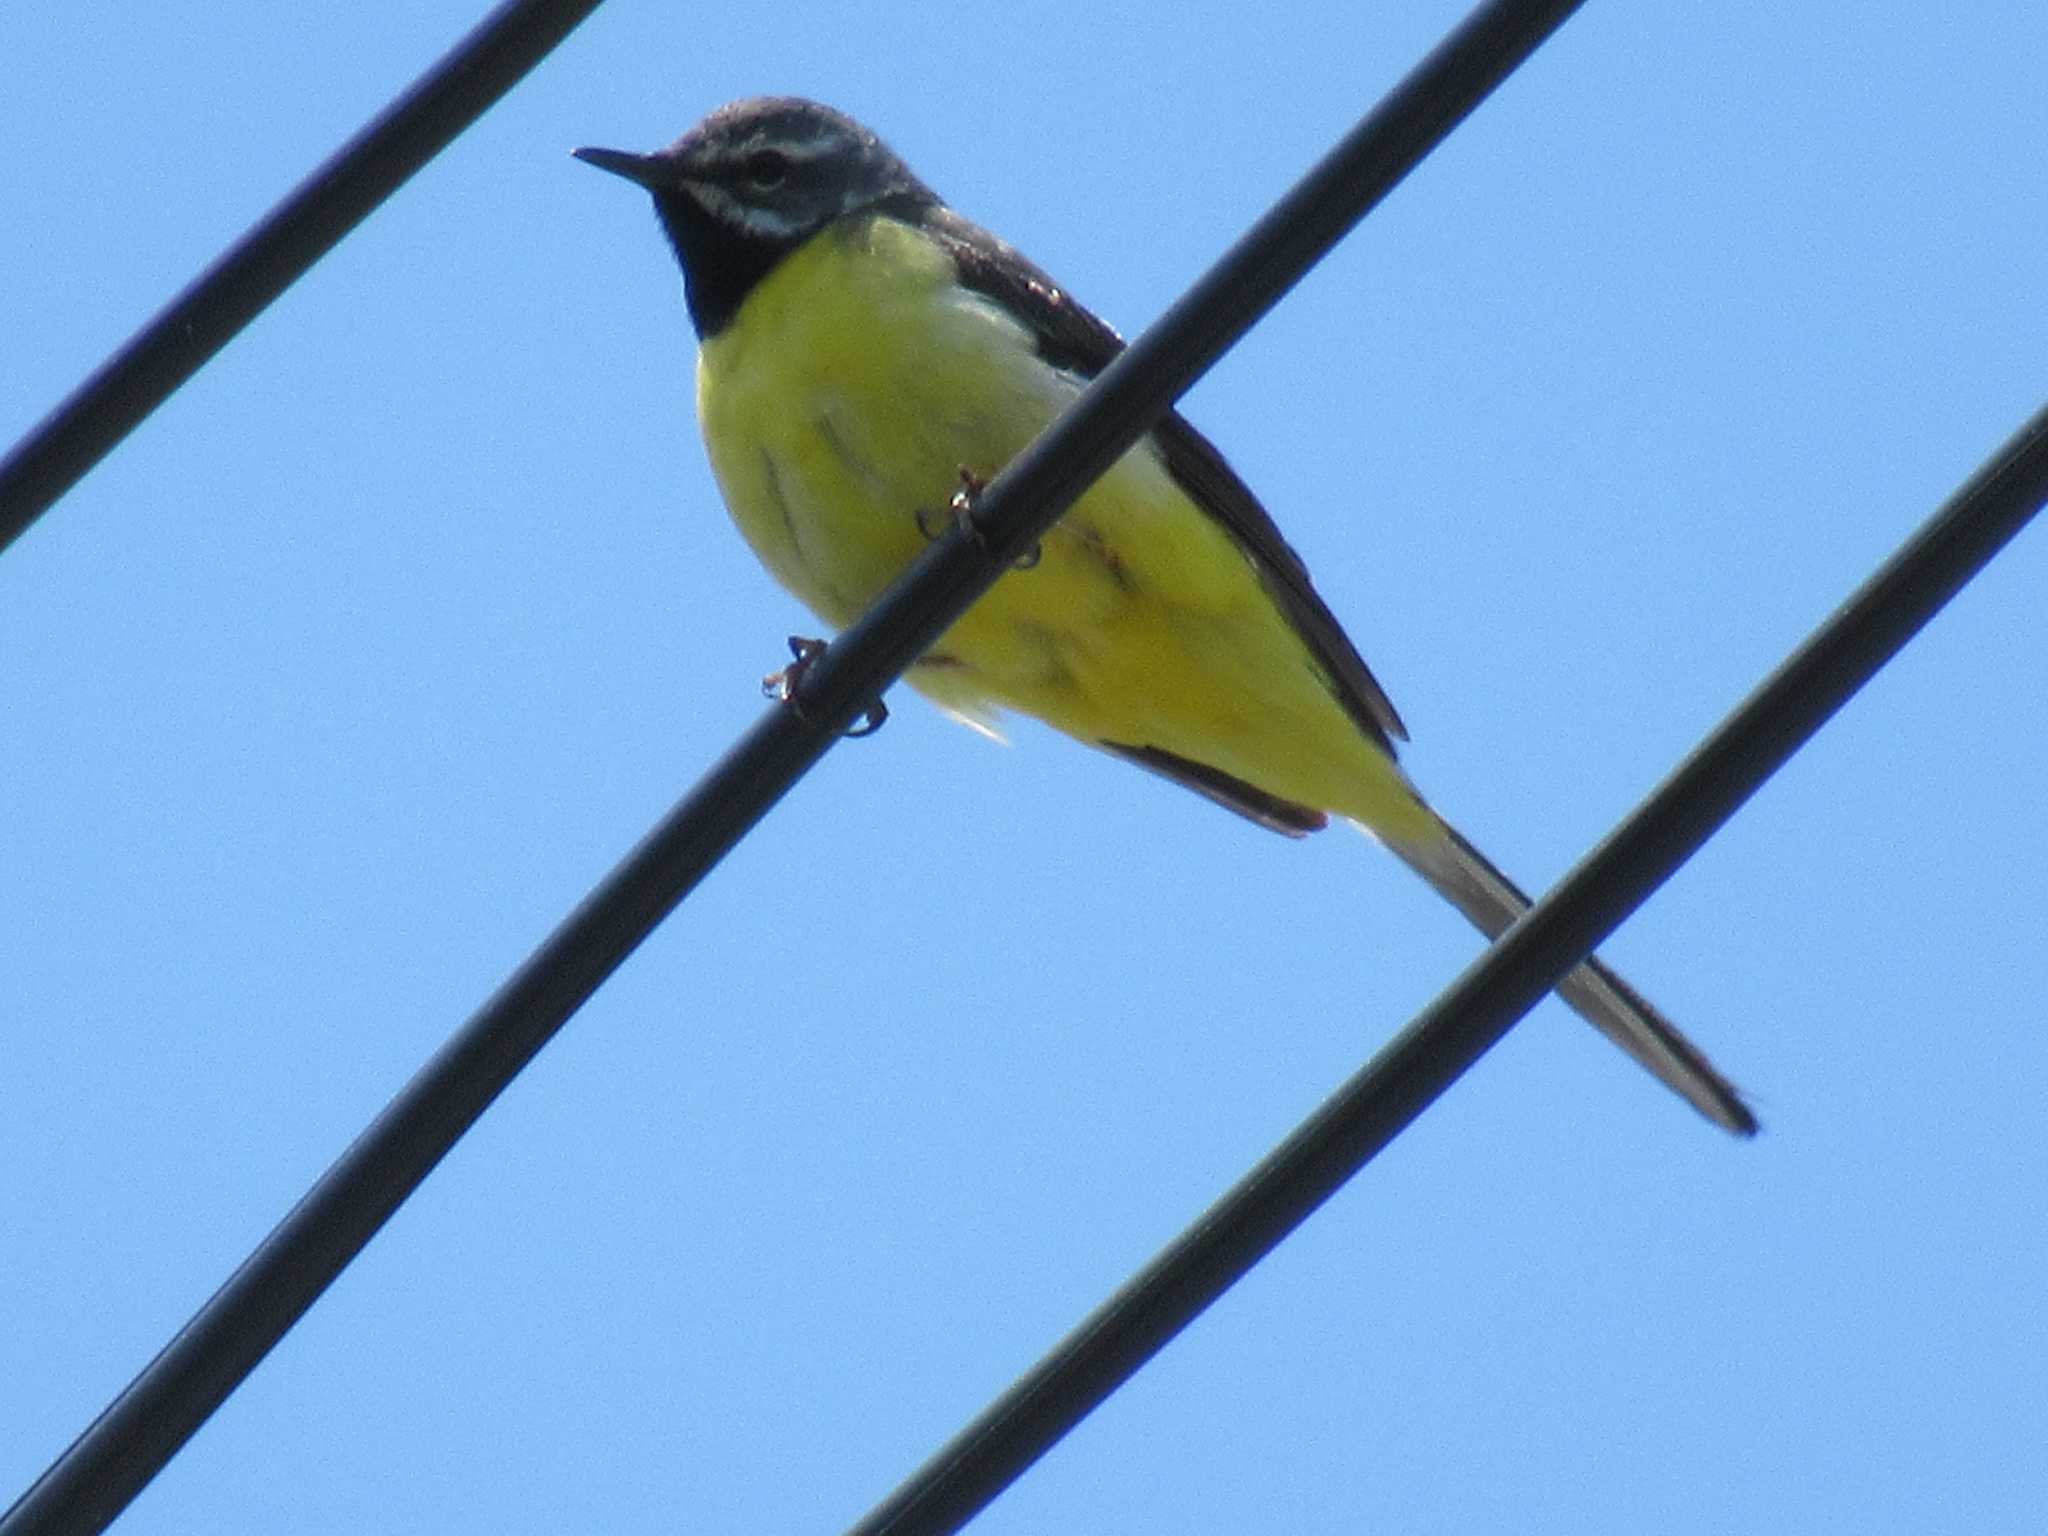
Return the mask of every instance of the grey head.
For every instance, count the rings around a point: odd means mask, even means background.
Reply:
[[[690,314],[701,337],[713,337],[729,323],[749,292],[778,262],[818,232],[845,216],[875,209],[914,223],[941,203],[875,135],[856,121],[822,104],[794,97],[759,97],[721,106],[666,149],[644,155],[599,148],[577,149],[576,157],[647,187],[684,273]]]

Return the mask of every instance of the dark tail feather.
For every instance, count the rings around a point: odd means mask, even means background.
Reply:
[[[1678,1029],[1622,978],[1594,956],[1567,974],[1557,987],[1558,994],[1580,1015],[1713,1122],[1738,1135],[1754,1135],[1759,1124],[1734,1088]],[[1496,938],[1531,905],[1529,900],[1500,870],[1454,828],[1439,820],[1444,836],[1424,844],[1389,841],[1388,846],[1491,939]]]

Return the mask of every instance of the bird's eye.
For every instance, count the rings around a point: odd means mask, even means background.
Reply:
[[[789,160],[783,153],[772,149],[761,149],[750,154],[745,163],[745,173],[750,185],[761,190],[772,190],[784,184],[789,174]]]

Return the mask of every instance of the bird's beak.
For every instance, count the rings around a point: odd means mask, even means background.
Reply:
[[[583,147],[572,151],[574,157],[601,169],[623,177],[651,190],[673,185],[676,178],[672,167],[664,157],[657,155],[644,155],[598,147]]]

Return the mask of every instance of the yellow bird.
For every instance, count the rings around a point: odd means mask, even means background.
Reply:
[[[919,551],[965,475],[989,479],[1038,434],[1123,347],[1117,334],[1006,243],[955,213],[870,131],[834,109],[792,97],[728,104],[656,154],[582,148],[578,157],[648,188],[684,273],[688,307],[700,340],[697,408],[712,467],[738,529],[776,578],[834,627],[854,620]],[[1028,567],[1009,572],[912,667],[907,680],[949,712],[982,725],[1012,709],[1175,781],[1272,830],[1300,837],[1341,816],[1370,831],[1491,938],[1528,907],[1527,897],[1422,800],[1393,757],[1402,721],[1266,511],[1206,438],[1171,412],[1063,516]],[[1669,1022],[1599,960],[1588,960],[1558,987],[1571,1006],[1718,1125],[1749,1135],[1757,1124],[1735,1090]]]

